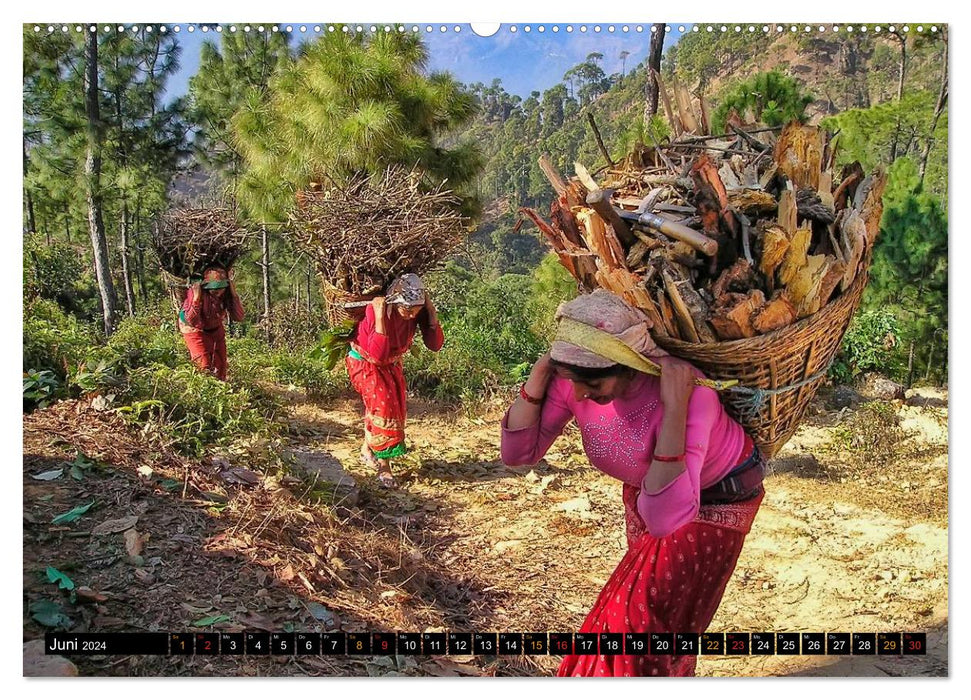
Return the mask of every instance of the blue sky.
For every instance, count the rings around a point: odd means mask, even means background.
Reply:
[[[573,31],[568,33],[566,24],[532,24],[502,25],[495,35],[486,38],[476,35],[467,24],[448,24],[443,34],[440,24],[433,25],[433,32],[426,32],[427,24],[417,25],[429,48],[431,70],[448,71],[464,83],[482,82],[488,84],[498,76],[507,91],[525,97],[533,90],[542,91],[561,81],[563,75],[568,69],[584,60],[590,52],[603,53],[602,67],[608,75],[622,70],[620,55],[623,50],[631,52],[625,63],[628,71],[646,58],[650,39],[650,23],[632,24],[614,23],[610,24],[572,24]],[[189,79],[198,69],[201,46],[206,39],[218,43],[219,35],[214,31],[187,31],[187,25],[183,25],[178,37],[183,48],[180,71],[170,82],[169,94],[173,96],[186,94]],[[294,44],[313,38],[316,23],[281,25],[293,27]],[[690,24],[672,25],[665,42],[665,48],[676,42],[681,33],[679,27],[691,28]],[[304,33],[299,32],[301,25],[308,30]]]

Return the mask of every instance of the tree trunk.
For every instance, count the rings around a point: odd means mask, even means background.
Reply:
[[[908,361],[908,370],[906,388],[911,388],[913,383],[915,348],[915,341],[911,340],[909,348]]]
[[[900,44],[900,58],[898,72],[898,78],[897,101],[899,102],[903,98],[907,57],[906,44],[906,40],[904,36],[899,34],[894,34]]]
[[[122,272],[128,315],[135,316],[135,301],[129,259],[129,227],[127,202],[123,200],[122,203],[120,219],[120,249],[122,265]]]
[[[141,300],[144,304],[148,304],[148,293],[145,275],[144,252],[144,246],[142,242],[141,217],[140,218],[141,206],[141,200],[139,196],[136,200],[133,233],[136,237],[135,243],[136,257],[136,274],[139,284]]]
[[[312,313],[312,282],[313,268],[311,263],[308,263],[307,272],[307,284],[306,295],[307,303],[306,301],[308,315]]]
[[[71,243],[70,214],[70,205],[65,202],[64,210],[65,234],[67,243]]]
[[[98,37],[96,33],[87,32],[85,42],[85,71],[84,76],[87,146],[84,167],[89,226],[96,276],[102,303],[105,335],[109,335],[114,331],[115,321],[116,299],[109,264],[108,248],[103,219],[101,185],[100,180],[102,160],[101,151],[103,137],[99,106],[98,69]]]
[[[264,313],[263,317],[267,343],[271,342],[270,319],[271,302],[270,297],[270,258],[269,235],[267,227],[263,225],[262,230],[262,262],[261,260],[262,274]]]
[[[948,42],[946,26],[943,29],[944,51],[941,75],[941,85],[933,119],[931,127],[922,157],[919,171],[920,183],[923,184],[927,165],[932,147],[934,143],[934,134],[940,117],[947,103],[948,97]]]
[[[24,189],[27,220],[27,228],[29,232],[36,232],[36,222],[32,197],[30,191],[26,186],[26,178],[28,174],[28,164],[29,160],[26,148],[26,141],[23,142],[23,173],[25,181]]]
[[[927,365],[925,370],[924,381],[929,382],[934,355],[935,346],[935,342],[936,341],[932,340],[929,350],[928,354]]]
[[[654,30],[651,37],[648,61],[648,77],[646,103],[644,115],[644,129],[648,130],[651,119],[656,115],[658,110],[659,90],[657,79],[654,72],[660,73],[660,68],[666,29],[666,23],[653,24]]]

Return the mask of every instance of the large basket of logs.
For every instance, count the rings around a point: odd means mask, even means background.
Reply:
[[[163,270],[177,278],[188,279],[201,277],[206,268],[213,266],[228,268],[241,256],[253,237],[237,220],[234,211],[228,208],[209,208],[205,209],[173,209],[164,213],[157,219],[152,238],[152,243]]]
[[[577,176],[567,182],[546,158],[540,164],[558,194],[551,204],[551,224],[529,208],[521,211],[538,225],[564,265],[585,289],[604,288],[621,296],[652,318],[654,340],[668,351],[695,364],[711,378],[737,381],[739,385],[721,393],[727,409],[770,457],[793,435],[837,351],[866,286],[873,247],[879,231],[885,175],[880,171],[867,177],[857,162],[842,169],[837,182],[832,173],[836,146],[821,129],[793,123],[781,130],[732,128],[732,134],[712,137],[686,136],[664,147],[642,149],[607,171],[601,186],[581,164],[575,164]]]
[[[365,302],[379,294],[399,275],[410,272],[421,275],[434,268],[465,240],[469,221],[460,211],[461,199],[441,183],[430,185],[418,171],[392,166],[384,171],[354,177],[340,183],[324,178],[329,184],[315,184],[298,192],[287,233],[297,248],[311,259],[320,277],[330,323],[336,326],[346,319],[363,317]]]
[[[233,210],[225,207],[203,208],[181,208],[169,210],[158,217],[155,223],[152,239],[152,244],[162,269],[162,278],[176,311],[181,308],[187,286],[201,277],[206,268],[216,266],[228,269],[245,251],[253,236],[239,224]]]
[[[796,431],[810,401],[825,380],[828,367],[839,348],[850,321],[860,302],[869,276],[865,269],[855,279],[850,289],[816,313],[784,328],[751,338],[713,343],[692,343],[659,335],[654,336],[659,345],[674,355],[690,361],[712,379],[737,380],[740,386],[755,391],[734,391],[730,389],[722,393],[722,400],[730,414],[744,426],[767,457],[773,457]]]

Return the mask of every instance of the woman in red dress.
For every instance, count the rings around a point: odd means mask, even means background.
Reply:
[[[593,633],[704,633],[715,614],[762,499],[763,457],[739,424],[726,414],[714,389],[698,385],[703,378],[696,368],[657,349],[648,332],[651,321],[620,298],[600,289],[561,306],[557,313],[559,328],[550,352],[538,361],[502,423],[502,460],[510,465],[532,464],[540,460],[568,423],[576,420],[590,464],[622,482],[629,549],[606,583],[579,631]],[[558,675],[579,676],[693,676],[695,656],[629,655],[566,655]],[[660,377],[649,372],[661,365]]]
[[[224,323],[227,314],[233,321],[239,322],[244,319],[244,311],[234,281],[225,269],[213,267],[204,272],[202,282],[194,284],[189,288],[179,316],[179,327],[190,354],[191,361],[202,371],[209,373],[224,381],[227,377],[228,362]]]
[[[389,460],[405,454],[406,386],[402,363],[403,356],[411,347],[416,331],[420,329],[425,346],[436,353],[442,348],[444,338],[435,306],[418,275],[404,274],[389,286],[386,297],[376,297],[366,309],[365,317],[355,328],[346,364],[351,382],[364,401],[365,441],[361,451],[362,460],[377,471],[379,482],[389,488],[396,486]]]

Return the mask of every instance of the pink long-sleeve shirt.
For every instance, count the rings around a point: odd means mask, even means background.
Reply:
[[[571,419],[576,418],[586,454],[593,466],[625,483],[641,489],[637,502],[638,511],[649,532],[656,537],[663,537],[696,518],[700,505],[700,491],[718,482],[739,462],[745,441],[745,431],[724,410],[716,392],[706,387],[695,387],[688,404],[685,445],[686,470],[658,491],[651,494],[641,486],[651,463],[664,412],[660,399],[659,378],[639,373],[624,395],[603,406],[591,400],[576,400],[571,381],[555,376],[549,385],[537,424],[514,430],[508,429],[508,412],[502,422],[501,458],[508,465],[532,465],[540,460]]]
[[[379,362],[387,362],[406,353],[412,344],[416,331],[420,328],[424,343],[429,350],[436,352],[440,350],[445,342],[441,325],[430,326],[427,310],[422,310],[416,318],[411,320],[404,318],[392,308],[385,323],[386,334],[382,335],[376,332],[373,306],[367,305],[365,313],[365,318],[358,323],[352,342],[361,349],[373,360]]]

